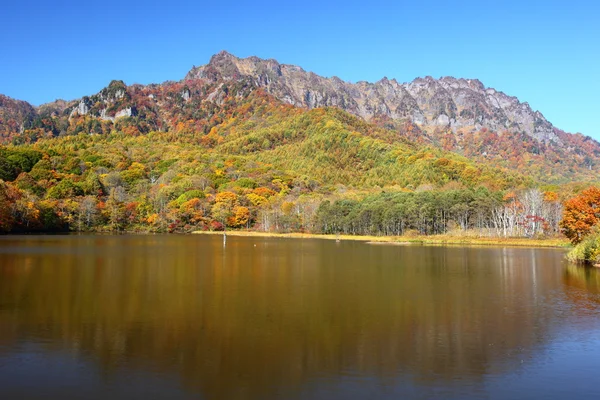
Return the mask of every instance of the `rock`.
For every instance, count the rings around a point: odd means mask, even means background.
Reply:
[[[115,119],[117,119],[121,117],[128,117],[132,116],[132,108],[130,107],[128,108],[126,108],[119,111],[115,114]]]
[[[297,106],[312,108],[331,106],[338,107],[368,120],[376,116],[386,116],[396,120],[407,118],[422,127],[448,126],[454,131],[466,127],[482,126],[494,131],[508,130],[515,133],[523,132],[527,135],[543,142],[560,142],[551,123],[547,121],[541,113],[533,111],[527,103],[521,103],[517,98],[509,96],[492,88],[486,88],[478,79],[459,79],[452,77],[433,78],[429,76],[401,84],[386,77],[375,83],[362,82],[354,83],[345,82],[336,77],[325,78],[292,65],[281,64],[274,60],[264,60],[257,57],[238,58],[228,52],[220,52],[211,58],[207,65],[193,68],[184,79],[202,79],[215,82],[249,77],[256,84],[282,101]]]
[[[89,109],[89,107],[85,104],[84,100],[80,101],[78,105],[72,112],[73,113],[71,114],[76,113],[80,115],[85,115],[88,113]]]

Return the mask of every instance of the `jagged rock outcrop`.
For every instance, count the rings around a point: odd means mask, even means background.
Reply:
[[[89,115],[93,117],[98,118],[104,121],[114,121],[121,117],[136,116],[135,106],[132,103],[131,95],[129,94],[127,85],[122,81],[112,80],[109,85],[96,94],[91,96],[84,96],[75,106],[70,108],[69,117]]]
[[[354,83],[345,82],[336,77],[326,78],[304,70],[297,66],[281,64],[274,60],[264,60],[257,57],[239,58],[224,51],[211,58],[207,65],[193,68],[186,76],[185,80],[200,79],[214,82],[250,78],[254,83],[279,99],[292,105],[310,108],[329,106],[338,107],[368,120],[377,116],[385,116],[395,119],[408,119],[423,127],[447,127],[453,130],[462,129],[478,130],[484,127],[497,132],[507,131],[524,134],[544,142],[560,142],[552,125],[541,113],[532,110],[529,105],[494,89],[486,87],[477,79],[458,79],[451,77],[436,79],[430,77],[418,78],[408,84],[385,78],[375,83],[362,82]]]
[[[336,77],[326,78],[304,70],[298,66],[282,64],[272,59],[266,60],[257,57],[239,58],[226,52],[220,52],[212,57],[208,64],[193,68],[186,76],[183,82],[194,80],[210,86],[210,92],[201,101],[211,101],[219,105],[227,94],[222,92],[223,82],[250,82],[250,86],[262,88],[280,100],[295,106],[310,108],[329,106],[340,108],[368,120],[386,118],[394,120],[410,120],[426,131],[436,129],[457,131],[461,130],[474,132],[483,128],[500,133],[505,131],[525,135],[541,142],[563,144],[556,128],[539,112],[533,111],[529,105],[492,88],[486,88],[479,80],[448,77],[437,79],[430,77],[418,78],[408,83],[400,83],[394,79],[384,78],[374,83],[365,82],[349,83]],[[104,121],[114,121],[121,117],[136,116],[139,110],[147,110],[143,115],[163,114],[160,109],[166,104],[181,101],[181,107],[190,102],[194,94],[184,85],[180,91],[162,99],[156,98],[152,90],[162,85],[126,86],[123,81],[114,80],[97,94],[69,102],[59,101],[40,106],[38,110],[27,103],[11,99],[5,96],[0,97],[0,124],[6,136],[23,131],[37,115],[89,116]],[[146,104],[140,104],[132,95],[145,90]],[[163,85],[174,85],[172,81]]]

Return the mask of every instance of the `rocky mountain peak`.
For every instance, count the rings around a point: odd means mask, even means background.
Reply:
[[[237,59],[237,57],[225,50],[221,50],[221,51],[217,53],[212,56],[210,61],[209,64],[220,59],[224,59],[231,58]]]
[[[439,79],[429,76],[417,78],[404,84],[385,77],[374,83],[365,82],[349,83],[336,77],[326,78],[292,65],[281,64],[272,59],[266,60],[257,57],[239,58],[223,50],[212,57],[207,65],[193,68],[184,79],[201,79],[214,82],[224,80],[247,78],[279,99],[296,106],[311,108],[330,106],[338,107],[368,120],[377,117],[385,117],[397,120],[408,119],[424,128],[447,128],[453,130],[478,130],[484,127],[497,132],[507,131],[521,133],[542,141],[560,141],[552,126],[541,113],[532,110],[529,105],[486,86],[477,79],[468,79],[446,76]]]

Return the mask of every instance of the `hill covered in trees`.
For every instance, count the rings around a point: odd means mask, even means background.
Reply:
[[[0,191],[3,213],[2,230],[97,229],[179,231],[260,225],[263,229],[294,230],[316,230],[318,208],[322,202],[350,196],[358,199],[373,193],[428,191],[441,188],[468,193],[479,190],[496,199],[501,190],[530,187],[534,181],[518,173],[473,162],[459,155],[399,138],[397,133],[368,123],[339,109],[327,108],[307,110],[283,104],[259,89],[242,94],[235,92],[224,98],[218,119],[208,131],[183,126],[185,133],[153,131],[143,134],[125,131],[94,135],[84,134],[39,139],[31,144],[11,145],[0,149],[0,177],[4,182]]]

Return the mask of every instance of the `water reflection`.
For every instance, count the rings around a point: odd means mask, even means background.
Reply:
[[[175,374],[188,392],[221,399],[315,396],[307,387],[364,378],[376,379],[383,388],[404,380],[416,385],[480,385],[488,376],[517,370],[544,346],[560,323],[554,309],[564,281],[569,285],[581,281],[579,270],[563,269],[563,252],[548,250],[396,246],[372,246],[362,243],[337,243],[315,240],[228,238],[225,249],[221,237],[169,236],[10,237],[0,239],[0,350],[5,352],[23,342],[34,343],[48,352],[64,351],[96,364],[106,379],[115,379],[126,370],[145,370],[167,375]],[[587,289],[600,287],[597,275],[585,280]]]
[[[596,267],[590,267],[573,264],[569,264],[564,273],[564,280],[567,285],[579,288],[592,295],[596,294],[600,294],[600,268]]]

